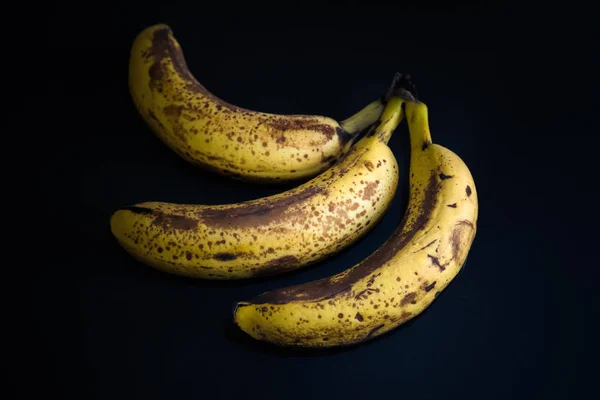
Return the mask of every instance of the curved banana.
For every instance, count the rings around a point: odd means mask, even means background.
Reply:
[[[159,24],[141,31],[135,39],[131,50],[129,72],[129,86],[132,97],[138,111],[160,139],[187,161],[210,170],[239,179],[268,182],[294,180],[313,177],[327,169],[349,150],[358,135],[377,120],[382,112],[388,97],[373,101],[356,114],[341,122],[324,116],[300,115],[281,115],[248,110],[230,104],[215,96],[199,83],[189,71],[180,46],[167,25]]]
[[[184,205],[159,202],[148,202],[122,208],[114,213],[111,219],[111,230],[121,245],[136,258],[149,265],[170,273],[206,279],[232,279],[274,274],[304,266],[329,256],[354,242],[372,228],[384,214],[394,196],[398,180],[398,168],[396,160],[387,143],[391,135],[402,119],[402,99],[394,97],[388,102],[379,125],[354,145],[341,161],[327,171],[294,189],[264,198],[236,204],[211,206],[203,205]]]
[[[478,211],[478,203],[476,189],[469,169],[455,153],[431,142],[426,104],[407,101],[405,111],[411,138],[410,195],[408,208],[400,225],[386,242],[368,258],[346,271],[328,278],[264,293],[251,301],[238,303],[234,315],[236,324],[253,338],[283,345],[311,347],[324,347],[353,344],[379,336],[421,313],[460,271],[475,236]]]

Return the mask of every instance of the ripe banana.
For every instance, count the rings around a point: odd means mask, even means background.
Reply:
[[[375,252],[363,261],[348,270],[328,278],[264,293],[250,301],[238,303],[234,312],[234,318],[237,325],[253,338],[281,345],[308,347],[326,347],[353,344],[377,337],[416,316],[429,306],[440,291],[444,289],[461,269],[475,236],[478,211],[477,193],[470,171],[461,159],[449,149],[432,143],[429,128],[427,107],[424,103],[407,101],[405,109],[411,141],[410,184],[409,205],[402,221],[390,238]]]
[[[327,169],[349,150],[359,134],[379,119],[389,95],[367,105],[356,114],[341,122],[325,116],[301,115],[282,115],[248,110],[230,104],[217,97],[200,84],[188,69],[181,47],[167,25],[159,24],[145,29],[135,38],[130,55],[129,78],[129,88],[137,110],[161,140],[188,162],[233,178],[262,182],[289,181],[313,177]]]
[[[383,216],[394,196],[398,180],[398,168],[396,160],[387,143],[391,135],[402,119],[402,98],[392,96],[381,116],[381,122],[355,144],[337,164],[313,179],[293,189],[268,197],[235,204],[211,206],[203,205],[184,205],[161,202],[147,202],[115,211],[111,219],[111,230],[118,241],[132,256],[153,267],[175,274],[208,279],[232,279],[274,274],[298,268],[323,259],[349,245],[369,231]]]

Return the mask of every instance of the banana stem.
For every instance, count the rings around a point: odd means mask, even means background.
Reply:
[[[365,130],[378,121],[385,120],[380,116],[393,97],[400,97],[404,99],[416,100],[416,89],[410,79],[410,75],[396,72],[391,84],[386,94],[382,98],[372,102],[355,114],[340,122],[340,125],[344,131],[355,138],[361,135]]]
[[[427,149],[432,142],[428,118],[428,107],[422,102],[406,100],[405,106],[405,110],[408,127],[410,138],[411,148],[412,154],[419,154],[415,151],[423,151]]]
[[[340,122],[340,125],[344,131],[353,136],[358,135],[376,121],[384,108],[384,103],[380,100],[376,100],[366,106],[355,114]]]
[[[411,76],[407,74],[396,73],[392,84],[388,92],[385,97],[387,104],[380,118],[380,124],[375,134],[383,143],[387,144],[392,134],[404,117],[403,102],[417,102],[417,94],[416,89],[411,80]]]
[[[399,97],[393,97],[388,100],[386,107],[380,117],[380,122],[375,131],[374,134],[381,142],[387,144],[393,133],[402,120],[403,118],[403,104],[405,100]]]

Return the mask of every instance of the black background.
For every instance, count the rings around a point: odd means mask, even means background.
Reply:
[[[525,9],[449,3],[442,7],[429,4],[323,6],[280,3],[267,8],[216,4],[218,10],[208,10],[205,5],[150,5],[128,9],[121,5],[62,5],[48,11],[47,47],[56,61],[47,65],[48,88],[56,107],[68,104],[69,124],[62,125],[76,150],[70,150],[77,197],[73,284],[62,306],[71,327],[62,329],[49,321],[48,336],[29,332],[43,351],[34,363],[52,388],[77,393],[78,398],[110,399],[269,398],[295,399],[306,398],[533,398],[584,394],[591,374],[585,363],[592,340],[587,328],[596,296],[590,273],[598,264],[579,236],[592,222],[573,214],[592,205],[595,190],[593,144],[597,132],[583,124],[581,116],[594,111],[595,81],[583,76],[598,68],[598,55],[592,40],[593,27],[585,13],[573,18],[560,9]],[[231,325],[231,304],[270,289],[329,276],[356,264],[382,244],[400,221],[406,204],[407,175],[402,175],[399,190],[384,220],[358,244],[316,266],[284,276],[241,282],[215,282],[186,279],[157,272],[131,259],[118,245],[109,232],[109,214],[120,206],[151,200],[213,204],[237,202],[278,193],[287,188],[246,184],[217,177],[186,164],[154,137],[135,110],[127,89],[127,66],[130,46],[137,32],[159,21],[170,25],[181,44],[193,75],[212,92],[235,105],[268,112],[320,114],[343,119],[384,93],[395,71],[411,73],[421,99],[429,106],[433,141],[454,150],[472,170],[480,201],[478,231],[465,268],[439,298],[419,317],[371,342],[341,350],[287,351],[254,341]],[[389,142],[406,174],[408,166],[407,130],[403,123]],[[20,387],[23,396],[36,389],[34,384]]]

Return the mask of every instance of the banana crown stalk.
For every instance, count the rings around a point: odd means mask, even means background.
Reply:
[[[283,115],[250,110],[233,105],[217,97],[200,84],[189,70],[180,45],[167,25],[159,24],[143,30],[135,39],[131,51],[129,67],[129,86],[132,98],[139,113],[159,138],[170,148],[189,162],[215,172],[239,179],[267,182],[289,181],[313,177],[327,169],[349,150],[359,134],[378,120],[387,100],[387,96],[374,100],[354,115],[341,122],[328,117],[315,115]],[[395,77],[390,92],[399,78]]]
[[[402,221],[387,241],[376,251],[357,265],[331,277],[264,293],[249,301],[239,302],[234,312],[235,323],[253,338],[284,346],[321,347],[348,345],[369,340],[385,333],[418,315],[430,305],[441,291],[445,289],[462,267],[475,236],[478,211],[477,193],[470,171],[461,159],[450,150],[432,142],[429,126],[427,105],[408,99],[405,108],[411,144],[410,179],[410,199]]]
[[[336,164],[315,178],[293,189],[271,196],[235,204],[209,206],[160,202],[146,202],[116,210],[111,219],[111,231],[118,241],[132,256],[148,265],[173,274],[206,279],[237,279],[276,274],[305,266],[321,260],[352,244],[374,227],[386,211],[394,196],[398,182],[398,164],[387,142],[403,117],[401,97],[391,97],[377,124]]]

